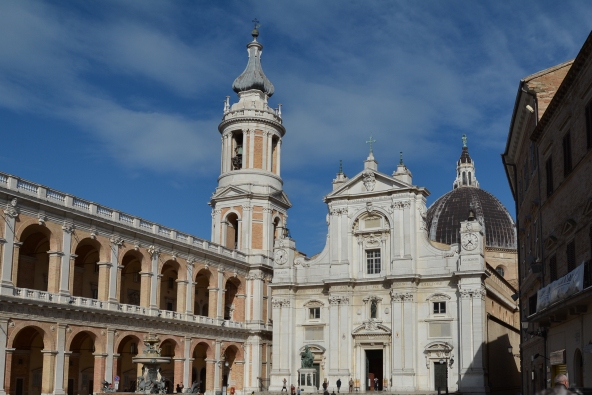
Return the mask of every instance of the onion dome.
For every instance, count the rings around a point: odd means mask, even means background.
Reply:
[[[457,162],[456,179],[453,184],[453,190],[447,193],[435,201],[427,211],[426,220],[429,238],[434,241],[447,244],[459,243],[460,222],[467,219],[470,207],[474,210],[476,218],[484,227],[485,245],[491,247],[513,249],[517,248],[515,223],[509,213],[499,200],[490,193],[479,188],[479,184],[475,176],[474,162],[469,155],[466,136],[463,134],[463,146],[460,158]]]
[[[243,73],[236,78],[232,87],[235,92],[238,93],[254,89],[262,91],[270,97],[274,94],[274,86],[265,75],[262,69],[261,63],[262,45],[257,40],[259,33],[256,27],[252,32],[253,40],[247,46],[249,57],[248,63]]]

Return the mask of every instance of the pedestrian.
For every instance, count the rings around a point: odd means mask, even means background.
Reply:
[[[292,384],[291,387],[291,395],[296,395],[296,390],[294,384]]]
[[[353,378],[350,378],[349,383],[349,392],[351,393],[353,392],[354,382]]]
[[[375,377],[374,380],[374,391],[378,391],[378,383],[379,381],[377,377]]]
[[[537,392],[537,395],[562,395],[575,394],[568,390],[569,386],[568,377],[564,374],[560,374],[556,376],[554,381],[555,385],[554,387]]]
[[[287,383],[287,379],[285,377],[283,380],[283,387],[281,391],[282,393],[285,390],[287,393],[287,386],[286,388]]]
[[[322,385],[325,393],[326,391],[327,393],[328,383],[327,379],[325,379]]]
[[[301,390],[299,386],[297,389],[297,395],[301,395]]]
[[[337,389],[337,393],[340,393],[341,381],[339,377],[337,381],[336,380]]]
[[[181,384],[177,384],[176,389],[176,393],[180,393],[182,392],[182,388]]]

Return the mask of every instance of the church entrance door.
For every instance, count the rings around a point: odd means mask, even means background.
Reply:
[[[447,364],[443,363],[435,362],[434,365],[434,374],[435,386],[434,390],[438,391],[439,389],[443,392],[447,387]]]
[[[320,375],[320,364],[318,363],[313,363],[313,367],[316,371],[316,382],[312,385],[317,388],[317,390],[319,389]]]
[[[380,391],[382,387],[383,381],[383,350],[365,350],[366,358],[366,368],[367,386],[367,390],[374,391]]]

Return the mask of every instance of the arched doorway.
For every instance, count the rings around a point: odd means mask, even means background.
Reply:
[[[209,303],[210,299],[209,295],[210,293],[209,291],[211,275],[210,271],[206,269],[201,269],[197,274],[195,281],[194,309],[195,315],[215,317],[215,313],[213,316],[209,314]]]
[[[580,349],[576,349],[574,355],[573,371],[574,373],[573,382],[570,383],[572,387],[584,387],[583,365],[583,361],[582,354]]]
[[[177,311],[177,290],[178,286],[177,281],[178,277],[179,265],[176,261],[168,261],[163,265],[161,273],[160,284],[160,310]]]
[[[142,269],[142,255],[134,251],[129,251],[123,256],[122,263],[123,268],[121,273],[120,294],[119,299],[120,303],[140,306],[141,302],[142,281],[140,273]]]
[[[239,219],[237,213],[231,213],[227,215],[225,222],[226,224],[226,241],[225,246],[230,249],[235,249],[239,248]]]
[[[242,390],[243,386],[242,380],[243,374],[243,364],[235,363],[242,359],[242,358],[238,349],[235,345],[229,345],[222,354],[222,363],[220,367],[221,371],[221,387],[235,387],[236,390]]]
[[[88,239],[83,239],[78,245],[75,251],[76,255],[74,269],[72,287],[72,295],[75,296],[96,299],[98,299],[98,290],[99,268],[98,263],[100,259],[99,251],[101,246],[96,240]]]
[[[17,270],[17,277],[16,286],[20,288],[25,288],[43,291],[48,291],[49,267],[49,256],[47,252],[51,250],[50,245],[50,241],[51,233],[47,228],[40,225],[31,225],[25,229],[20,238],[22,245],[19,250],[19,254]],[[52,289],[51,291],[57,291]]]
[[[32,327],[26,327],[21,330],[14,339],[13,344],[14,351],[12,357],[10,375],[10,387],[6,390],[15,395],[39,395],[48,391],[53,391],[53,377],[49,385],[52,387],[42,388],[44,364],[42,350],[44,349],[43,334],[38,328]]]
[[[120,376],[120,385],[123,390],[127,389],[130,392],[135,392],[137,376],[141,375],[141,368],[132,362],[132,358],[138,354],[139,350],[140,339],[133,335],[128,335],[122,339],[118,347],[117,352],[120,355],[117,364],[117,375]]]
[[[199,342],[196,346],[193,352],[193,357],[191,379],[191,384],[197,382],[198,384],[200,393],[204,394],[208,390],[213,390],[213,384],[206,379],[210,376],[207,373],[208,368],[212,369],[213,363],[207,364],[206,360],[211,349],[209,345],[203,342]]]
[[[94,337],[84,331],[76,335],[72,341],[70,347],[69,366],[66,368],[68,373],[68,380],[67,384],[68,388],[68,394],[89,395],[100,390],[101,387],[100,382],[95,381],[94,367],[95,369],[94,358],[95,348],[94,341]]]

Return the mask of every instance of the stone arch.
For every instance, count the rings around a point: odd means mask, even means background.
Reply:
[[[228,355],[228,351],[233,353],[235,358],[233,359],[236,361],[243,361],[244,359],[244,351],[241,344],[240,344],[232,342],[227,344],[221,350],[221,355]]]
[[[138,352],[140,353],[143,348],[143,344],[142,340],[143,334],[137,332],[127,331],[122,332],[116,332],[116,339],[114,343],[114,352],[118,353],[124,339],[128,338],[134,338],[138,345]]]
[[[225,347],[223,352],[221,354],[224,360],[224,364],[221,366],[222,372],[222,385],[230,386],[234,386],[237,390],[241,390],[243,386],[243,380],[242,380],[244,368],[244,357],[242,347],[239,345],[232,343]]]
[[[147,251],[145,253],[143,248],[137,248],[137,250],[135,246],[125,245],[119,249],[118,259],[119,265],[123,265],[123,260],[125,256],[134,255],[141,263],[141,271],[148,272],[152,271],[150,255]]]
[[[162,345],[165,341],[169,341],[173,343],[174,343],[174,351],[175,357],[179,358],[179,357],[183,356],[184,351],[180,341],[178,339],[171,335],[159,335],[160,340]]]
[[[23,393],[53,393],[53,382],[54,371],[51,362],[49,367],[43,355],[44,351],[55,351],[53,345],[48,344],[49,337],[44,329],[36,325],[26,325],[12,332],[13,337],[9,340],[8,345],[16,351],[6,355],[6,369],[10,374],[6,381],[6,393],[14,393],[17,386],[22,387]],[[17,372],[20,377],[17,379]]]
[[[44,346],[44,350],[56,350],[55,341],[48,331],[48,329],[51,331],[51,326],[47,324],[43,324],[39,325],[28,322],[22,322],[15,324],[6,342],[8,343],[12,349],[16,347],[15,341],[20,333],[24,330],[31,328],[35,330],[41,336]],[[48,326],[48,328],[42,328],[43,326]]]
[[[426,299],[426,301],[446,301],[451,300],[451,296],[443,293],[437,293],[439,292],[429,295]]]
[[[124,267],[120,271],[121,277],[118,286],[118,299],[120,303],[122,303],[140,306],[145,293],[150,291],[145,289],[140,273],[142,272],[146,272],[145,267],[146,266],[144,256],[138,251],[131,249],[123,254],[120,261],[120,265]]]
[[[202,268],[196,271],[194,281],[195,283],[193,299],[193,314],[202,316],[215,317],[216,315],[216,302],[215,295],[210,299],[210,288],[216,288],[216,280],[211,271],[201,264]]]
[[[25,288],[56,293],[59,288],[58,279],[56,271],[59,273],[59,264],[62,258],[58,255],[49,256],[48,251],[57,251],[52,248],[52,239],[55,239],[51,230],[45,226],[37,224],[30,224],[22,229],[19,239],[22,243],[18,249],[18,257],[16,262],[14,262],[13,279],[14,284],[20,288]]]
[[[381,207],[373,207],[371,212],[366,209],[361,209],[356,212],[352,218],[355,218],[352,222],[352,230],[356,230],[356,225],[358,225],[360,220],[365,219],[374,215],[380,216],[384,221],[384,225],[377,229],[377,231],[383,231],[386,229],[391,229],[392,225],[389,218],[390,214],[386,210]]]
[[[160,310],[178,311],[177,306],[181,301],[177,300],[178,285],[177,280],[179,280],[179,272],[182,266],[175,260],[170,259],[164,262],[163,262],[159,269],[159,277],[158,281],[159,285],[158,290],[158,302]]]
[[[99,270],[97,263],[101,261],[101,250],[105,250],[97,240],[90,238],[84,238],[76,243],[74,265],[70,274],[69,287],[73,296],[75,296],[98,299],[99,279]]]
[[[96,365],[95,351],[97,353],[96,344],[96,337],[94,333],[90,331],[83,330],[70,337],[69,345],[66,350],[72,352],[69,358],[69,363],[67,373],[68,378],[72,380],[72,391],[81,395],[89,395],[100,391],[101,383],[104,378],[103,364]],[[86,380],[80,380],[83,374],[88,375]]]
[[[109,350],[106,350],[105,338],[106,336],[101,333],[101,330],[95,328],[87,327],[70,327],[71,331],[66,338],[66,342],[65,349],[69,351],[75,338],[80,334],[84,333],[92,338],[95,346],[95,353],[105,353]]]
[[[241,232],[240,225],[241,220],[241,216],[239,212],[232,208],[224,215],[222,221],[222,225],[224,240],[224,247],[231,249],[236,249],[240,247]]]
[[[27,218],[21,222],[17,221],[15,235],[15,239],[22,242],[24,237],[28,234],[34,233],[36,231],[42,232],[48,238],[50,246],[49,250],[56,251],[61,251],[61,246],[62,242],[61,231],[59,225],[49,222],[45,222],[43,225],[39,224],[39,219],[33,218]],[[31,229],[36,229],[32,232]]]
[[[116,337],[116,341],[114,345],[114,352],[120,356],[114,361],[117,365],[113,370],[115,375],[116,374],[121,377],[121,385],[124,386],[128,385],[131,386],[135,383],[138,375],[138,366],[132,362],[132,358],[137,355],[142,353],[143,349],[143,345],[141,341],[141,333],[127,331],[119,333]],[[135,343],[135,347],[131,345]]]
[[[214,374],[215,364],[213,360],[215,356],[213,348],[209,343],[209,341],[203,340],[198,340],[191,348],[191,355],[193,359],[191,369],[190,380],[191,384],[197,382],[201,393],[206,393],[206,391],[212,391],[214,387]]]
[[[245,301],[244,284],[245,283],[235,276],[225,279],[224,286],[225,291],[224,294],[224,319],[227,319],[240,322],[244,321],[244,307]]]
[[[273,239],[275,240],[280,238],[284,235],[281,234],[282,230],[283,225],[284,227],[282,219],[278,214],[275,214],[272,219],[273,231]]]
[[[200,346],[200,345],[204,347],[206,351],[206,355],[208,359],[213,359],[215,356],[213,347],[208,340],[203,340],[198,339],[191,347],[191,352],[190,356],[194,354],[198,346]]]
[[[99,258],[101,262],[110,262],[111,258],[110,249],[110,245],[107,239],[101,236],[92,236],[88,231],[82,230],[75,230],[72,238],[71,253],[75,254],[75,252],[78,246],[88,242],[89,240],[93,242],[95,247],[99,253]]]
[[[506,266],[502,264],[496,266],[495,271],[503,278],[505,278],[505,276],[508,272],[508,270]]]

